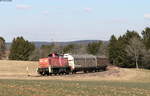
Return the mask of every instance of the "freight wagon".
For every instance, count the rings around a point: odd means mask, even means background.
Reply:
[[[64,54],[62,55],[56,54],[52,53],[54,54],[50,54],[48,58],[41,58],[39,61],[39,65],[38,70],[37,72],[42,75],[63,74],[75,73],[81,71],[86,72],[84,73],[91,72],[97,72],[103,70],[105,70],[107,66],[109,63],[108,59],[106,57],[102,57],[90,55],[76,55]]]

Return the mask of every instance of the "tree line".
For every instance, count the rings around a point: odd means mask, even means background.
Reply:
[[[139,33],[133,30],[134,31],[126,30],[128,31],[124,34],[118,37],[117,37],[114,35],[111,36],[109,41],[108,42],[96,41],[98,42],[93,42],[86,44],[77,44],[73,43],[66,45],[59,45],[55,43],[52,43],[48,45],[43,45],[39,48],[36,48],[34,43],[30,42],[22,37],[18,37],[13,39],[11,46],[9,50],[10,52],[8,58],[11,60],[36,60],[43,57],[47,57],[49,53],[55,52],[60,53],[83,54],[89,54],[102,56],[101,55],[108,57],[111,64],[116,66],[130,68],[150,68],[150,59],[149,61],[150,55],[150,28],[146,27],[139,35]],[[4,58],[5,56],[6,48],[5,41],[3,37],[0,37],[0,59]]]
[[[27,40],[26,40],[22,37],[16,37],[18,38],[14,38],[11,44],[11,46],[9,50],[10,52],[8,58],[8,59],[13,60],[25,60],[25,61],[29,60],[34,61],[39,60],[39,58],[47,57],[49,54],[54,52],[62,54],[64,53],[79,54],[87,54],[100,55],[100,51],[102,46],[104,45],[102,41],[93,42],[86,44],[76,44],[72,43],[67,45],[59,45],[55,43],[52,43],[48,45],[43,45],[39,48],[36,48],[34,43],[30,42]],[[0,57],[4,57],[1,55],[4,55],[6,50],[6,46],[4,38],[1,37],[0,40]]]
[[[108,49],[109,59],[111,63],[112,64],[120,67],[135,68],[133,67],[140,68],[150,68],[150,59],[149,61],[150,55],[150,28],[146,27],[140,34],[138,32],[134,31],[129,31],[129,30],[123,35],[117,38],[113,35],[111,37],[109,41]]]

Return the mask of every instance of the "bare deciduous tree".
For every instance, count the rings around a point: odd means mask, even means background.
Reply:
[[[145,53],[145,47],[141,40],[137,37],[134,37],[130,39],[129,43],[126,48],[126,51],[129,56],[133,57],[136,65],[137,70],[139,68],[138,61],[139,61],[139,57],[140,55],[144,55]]]

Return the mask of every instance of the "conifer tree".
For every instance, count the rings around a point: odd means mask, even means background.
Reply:
[[[6,47],[5,46],[5,41],[3,37],[0,37],[0,59],[4,56]]]
[[[97,55],[99,51],[102,44],[102,42],[100,41],[98,42],[89,43],[87,47],[87,52],[88,54]]]
[[[111,64],[115,65],[116,61],[117,53],[118,49],[117,51],[118,48],[117,43],[118,43],[117,38],[113,35],[112,35],[109,42],[108,49],[109,55],[109,59]]]
[[[145,29],[142,33],[144,44],[145,45],[147,50],[150,49],[150,28],[146,27],[148,28],[145,28]]]
[[[34,44],[29,42],[29,41],[23,39],[25,38],[22,37],[16,37],[18,38],[14,38],[13,43],[12,41],[10,52],[9,59],[14,60],[29,60],[29,56],[31,55],[35,48],[35,45]]]

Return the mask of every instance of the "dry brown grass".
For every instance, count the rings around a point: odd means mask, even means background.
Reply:
[[[23,61],[19,61],[7,60],[0,60],[0,73],[1,77],[2,75],[6,76],[9,75],[7,76],[18,75],[27,75],[27,69],[26,71],[27,67],[28,65],[29,73],[29,74],[34,75],[32,74],[36,74],[36,69],[38,66],[38,62]]]
[[[109,68],[109,70],[108,71],[92,73],[85,73],[87,74],[80,73],[72,75],[52,76],[38,76],[36,72],[36,69],[38,65],[38,62],[18,61],[13,61],[1,60],[0,63],[0,96],[52,96],[61,96],[59,95],[66,96],[149,96],[150,92],[150,88],[149,84],[150,80],[150,71],[148,70],[143,70],[116,68]],[[29,68],[29,74],[32,75],[28,77],[26,69],[27,65]]]
[[[36,72],[36,70],[38,66],[38,62],[22,61],[16,61],[4,60],[0,60],[0,79],[19,79],[36,80],[66,80],[73,81],[71,80],[80,81],[94,81],[92,80],[99,81],[121,81],[138,82],[150,82],[150,71],[148,70],[144,70],[138,69],[140,70],[132,69],[114,68],[109,68],[109,70],[108,71],[92,73],[85,73],[87,74],[80,73],[72,75],[68,75],[54,76],[45,76],[47,77],[39,76]],[[29,69],[29,72],[27,73],[26,69],[27,65]],[[30,77],[26,76],[29,74],[30,74]]]

